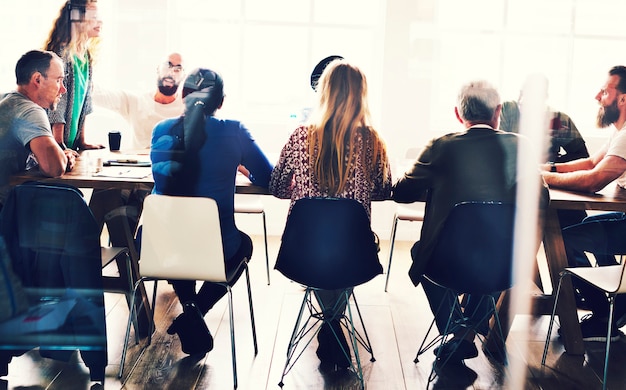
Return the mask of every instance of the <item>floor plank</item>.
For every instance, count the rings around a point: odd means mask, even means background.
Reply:
[[[66,363],[40,357],[36,349],[14,359],[9,367],[9,375],[0,380],[0,390],[25,389],[106,389],[229,389],[233,385],[227,300],[220,301],[205,318],[215,338],[215,350],[201,358],[188,357],[180,349],[178,338],[167,334],[165,330],[182,309],[168,283],[161,282],[158,289],[155,333],[149,347],[143,339],[138,345],[131,342],[122,380],[117,377],[129,310],[122,294],[105,294],[109,362],[104,385],[90,382],[88,371],[77,353]],[[384,292],[385,275],[380,275],[371,281],[356,288],[355,292],[374,351],[376,361],[371,363],[365,350],[359,349],[367,390],[426,389],[434,356],[430,350],[424,353],[416,364],[412,360],[433,318],[422,290],[413,286],[407,275],[410,264],[409,250],[413,242],[398,241],[395,248],[388,292]],[[565,353],[555,328],[545,369],[541,369],[541,359],[549,318],[517,315],[507,343],[511,363],[506,368],[489,360],[479,348],[479,356],[466,362],[466,368],[450,372],[434,381],[430,387],[434,389],[488,389],[515,388],[532,390],[593,389],[600,388],[604,354],[604,343],[586,343],[587,353],[583,356],[570,356]],[[255,254],[250,265],[259,351],[254,357],[245,282],[242,278],[233,289],[236,346],[239,389],[277,389],[285,361],[288,340],[291,334],[304,292],[302,286],[292,282],[276,271],[272,271],[272,284],[267,286],[262,236],[254,236]],[[294,367],[284,379],[285,389],[357,389],[359,384],[353,375],[321,373],[314,340]],[[626,383],[626,374],[622,368],[626,362],[626,341],[612,343],[609,388],[623,388]],[[275,258],[280,243],[279,237],[269,236],[270,257]],[[386,270],[388,255],[388,241],[382,240],[380,260]],[[521,381],[516,386],[507,381],[517,367],[521,367]]]

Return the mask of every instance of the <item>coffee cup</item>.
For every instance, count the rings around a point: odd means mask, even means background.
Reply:
[[[108,133],[109,147],[110,151],[118,151],[120,150],[121,138],[121,132],[119,131],[111,131]]]

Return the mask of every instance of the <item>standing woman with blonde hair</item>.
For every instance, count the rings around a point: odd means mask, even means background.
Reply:
[[[283,148],[270,180],[270,190],[274,196],[283,199],[291,199],[290,211],[296,200],[307,197],[334,197],[354,199],[361,203],[371,219],[371,201],[389,199],[391,192],[391,173],[384,142],[372,126],[367,99],[367,84],[365,76],[359,68],[342,59],[337,59],[327,65],[320,78],[317,87],[319,102],[308,124],[297,128]],[[324,365],[339,368],[346,368],[350,366],[341,348],[335,341],[330,327],[334,328],[339,336],[343,335],[338,319],[324,325],[318,334],[319,347],[316,353]],[[332,307],[339,295],[339,291],[323,290],[320,295],[325,307]],[[345,337],[341,342],[348,351]],[[343,313],[344,307],[338,309]]]
[[[84,125],[86,115],[92,112],[92,100],[91,102],[93,56],[98,44],[102,22],[98,17],[97,0],[68,0],[60,10],[59,15],[55,21],[43,49],[55,52],[64,60],[66,73],[65,84],[68,91],[62,98],[56,110],[49,110],[48,114],[55,139],[63,149],[68,148],[76,150],[99,149],[104,145],[92,145],[85,142]]]

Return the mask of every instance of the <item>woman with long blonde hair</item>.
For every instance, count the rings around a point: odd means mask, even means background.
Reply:
[[[275,197],[291,200],[290,210],[296,200],[307,197],[333,197],[354,199],[361,203],[371,217],[371,201],[389,199],[391,192],[391,174],[385,145],[382,139],[372,126],[367,99],[367,84],[365,76],[358,67],[341,58],[328,63],[317,84],[318,104],[308,124],[298,127],[292,134],[282,150],[277,164],[272,172],[269,189]],[[336,368],[346,368],[350,366],[350,362],[333,336],[333,328],[345,350],[349,351],[338,319],[324,323],[318,335],[319,346],[316,353],[324,365]],[[336,290],[321,290],[318,295],[325,307],[338,307],[335,314],[344,312],[345,307],[334,306],[340,292]]]
[[[312,114],[309,124],[296,129],[283,149],[278,162],[272,174],[270,189],[274,196],[283,199],[291,199],[291,204],[302,197],[321,196],[338,197],[355,199],[360,202],[370,215],[371,201],[386,199],[390,196],[391,186],[391,174],[385,145],[383,140],[372,126],[367,98],[367,84],[365,76],[360,69],[345,60],[334,60],[325,69],[318,83],[318,106]]]
[[[84,124],[86,115],[92,112],[91,92],[92,88],[92,68],[94,57],[98,44],[102,22],[98,15],[97,0],[68,0],[61,8],[44,46],[44,50],[52,51],[58,54],[64,60],[66,75],[65,82],[67,93],[62,98],[56,110],[50,110],[48,114],[55,139],[61,146],[76,150],[95,149],[103,148],[103,145],[93,145],[85,143],[84,132]]]

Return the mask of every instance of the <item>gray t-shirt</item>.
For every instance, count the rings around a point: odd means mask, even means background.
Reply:
[[[0,204],[4,203],[10,189],[9,180],[10,176],[25,169],[27,159],[30,153],[29,143],[32,139],[42,136],[53,137],[47,114],[43,108],[18,92],[10,92],[0,102]]]

